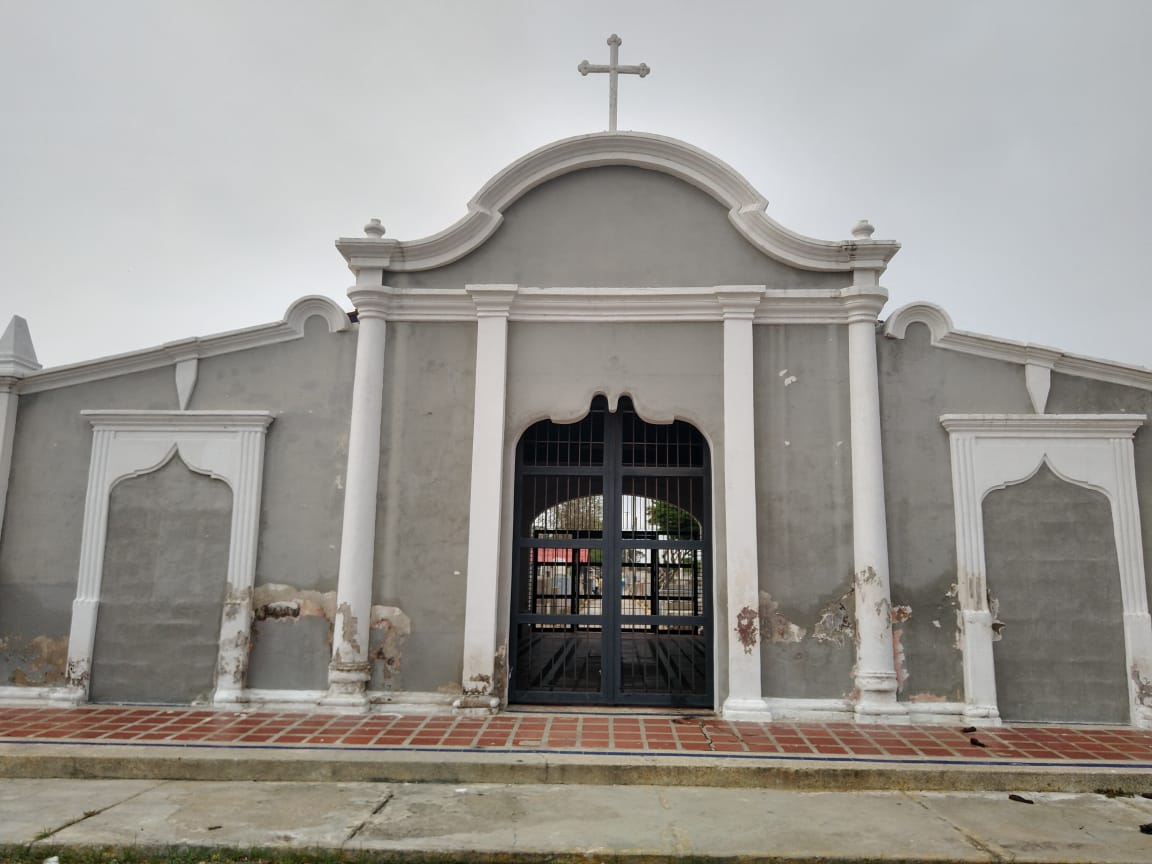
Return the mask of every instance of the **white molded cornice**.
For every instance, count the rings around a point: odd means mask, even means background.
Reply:
[[[1152,369],[1095,358],[1066,353],[1054,348],[1015,341],[954,329],[951,319],[942,307],[926,302],[916,302],[904,306],[892,313],[884,324],[883,333],[890,338],[903,339],[910,323],[923,323],[929,327],[933,346],[968,354],[1024,365],[1046,366],[1055,372],[1152,391]]]
[[[1043,438],[1075,438],[1090,439],[1113,438],[1131,438],[1146,421],[1148,416],[1142,414],[944,414],[939,421],[950,434],[974,436],[984,438],[1015,438],[1020,439]]]
[[[722,321],[724,312],[718,294],[729,290],[720,286],[659,288],[597,287],[518,288],[509,308],[509,318],[513,321],[544,321],[595,322],[624,321],[642,322],[695,321]],[[847,323],[850,310],[839,289],[797,289],[763,291],[752,309],[756,324],[814,324]],[[477,315],[473,295],[465,291],[438,289],[411,289],[392,294],[387,316],[389,321],[472,321]]]
[[[153,430],[176,431],[221,432],[245,429],[264,430],[273,422],[274,416],[269,410],[202,410],[192,411],[117,409],[113,410],[81,410],[81,415],[96,429],[143,432]]]
[[[629,166],[662,172],[688,183],[705,192],[727,208],[730,221],[746,240],[766,255],[789,266],[816,271],[883,270],[900,247],[898,242],[861,236],[846,241],[826,241],[807,237],[786,229],[766,214],[767,201],[731,166],[704,151],[676,139],[639,132],[606,132],[563,139],[535,150],[508,166],[489,181],[468,204],[468,215],[441,232],[422,239],[403,241],[375,237],[339,239],[335,244],[354,272],[367,267],[402,272],[434,269],[456,261],[481,246],[499,227],[506,209],[531,189],[570,172],[604,166]]]
[[[325,319],[331,332],[347,331],[351,325],[347,315],[339,305],[328,297],[309,295],[291,303],[281,321],[204,337],[194,337],[143,350],[105,357],[85,362],[50,368],[30,374],[18,384],[18,393],[31,393],[75,385],[172,365],[194,358],[205,358],[297,339],[303,337],[305,321],[317,315]]]

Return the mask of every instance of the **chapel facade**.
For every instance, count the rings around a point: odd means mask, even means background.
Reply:
[[[127,702],[495,712],[510,704],[693,707],[744,720],[801,717],[889,723],[1039,721],[1113,723],[1152,728],[1152,640],[1144,550],[1152,539],[1147,503],[1152,492],[1152,445],[1143,427],[1152,404],[1152,371],[956,330],[942,308],[921,302],[888,313],[881,277],[900,247],[862,220],[845,240],[819,241],[787,230],[766,214],[767,201],[727,164],[681,140],[613,130],[554,142],[514,162],[479,190],[459,222],[423,240],[391,240],[378,221],[336,244],[355,277],[350,312],[324,296],[300,298],[274,323],[56,368],[39,368],[26,323],[15,317],[0,342],[0,702]]]

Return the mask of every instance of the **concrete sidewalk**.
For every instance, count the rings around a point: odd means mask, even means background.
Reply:
[[[1152,822],[1152,799],[1021,791],[1033,803],[1017,802],[1000,793],[858,792],[795,792],[759,789],[679,788],[644,786],[334,783],[236,783],[232,782],[4,780],[0,782],[0,843],[61,857],[61,864],[83,851],[111,847],[157,851],[174,847],[379,852],[384,860],[537,861],[674,860],[964,862],[1147,862],[1152,860],[1152,835],[1140,833],[1140,825]]]

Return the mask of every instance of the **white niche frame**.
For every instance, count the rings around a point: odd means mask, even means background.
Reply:
[[[988,493],[1029,479],[1044,463],[1064,481],[1103,493],[1110,503],[1121,583],[1126,669],[1132,726],[1152,729],[1152,706],[1141,700],[1141,689],[1152,687],[1152,621],[1149,617],[1132,438],[1148,418],[1140,414],[1019,415],[1003,414],[945,414],[940,419],[950,438],[957,549],[957,585],[961,616],[961,639],[966,715],[973,723],[999,724],[993,651],[992,617],[989,611],[982,503]]]
[[[156,471],[178,455],[190,470],[225,482],[232,491],[231,527],[227,569],[227,592],[223,609],[213,697],[214,704],[241,702],[246,679],[250,639],[252,591],[254,585],[265,437],[274,415],[267,411],[85,410],[81,413],[93,426],[93,442],[87,490],[76,596],[72,607],[67,680],[77,702],[88,698],[105,551],[111,489],[120,481]]]

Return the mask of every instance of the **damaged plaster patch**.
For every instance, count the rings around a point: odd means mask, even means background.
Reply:
[[[371,609],[370,622],[370,640],[372,644],[371,659],[382,663],[381,672],[386,685],[398,677],[400,672],[403,646],[411,631],[411,623],[409,617],[397,606],[373,605]]]
[[[341,642],[349,647],[355,655],[361,656],[361,647],[357,637],[358,618],[352,614],[350,603],[345,602],[338,605],[336,612],[341,621]],[[344,662],[357,662],[354,657]]]
[[[757,624],[759,616],[757,611],[748,606],[744,606],[736,615],[736,626],[734,630],[738,635],[739,640],[746,654],[751,654],[757,643],[758,635],[758,628]]]
[[[768,633],[773,643],[799,643],[807,634],[807,630],[791,622],[779,612],[779,605],[768,592],[761,591],[759,603],[759,618]]]
[[[491,694],[493,680],[491,675],[481,673],[471,676],[462,691],[463,695],[467,697],[473,697],[486,696]]]
[[[1136,700],[1138,704],[1148,707],[1152,707],[1152,681],[1146,676],[1142,674],[1138,666],[1134,665],[1131,669],[1130,676],[1134,684]]]
[[[991,625],[993,642],[1002,640],[1002,631],[1008,626],[999,619],[999,602],[998,598],[994,597],[989,590],[987,593],[987,599],[988,607],[992,621]]]
[[[68,637],[53,638],[41,635],[28,640],[15,637],[0,638],[0,656],[19,665],[9,674],[9,684],[23,687],[60,685],[66,680],[68,661]]]
[[[252,599],[255,619],[260,621],[267,620],[292,620],[304,617],[321,616],[331,621],[335,619],[336,602],[336,591],[322,592],[312,590],[301,590],[291,585],[274,583],[266,583],[255,587]]]
[[[892,637],[894,668],[896,676],[897,688],[898,693],[903,692],[909,675],[906,659],[905,649],[902,641],[903,629],[900,625],[908,621],[912,616],[911,606],[905,605],[891,606],[890,619],[892,625]]]
[[[854,609],[854,588],[850,588],[843,595],[827,604],[819,611],[817,620],[812,629],[812,638],[819,642],[830,643],[838,647],[843,647],[855,638]]]

